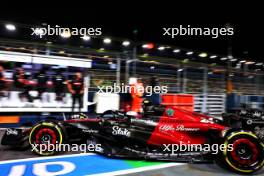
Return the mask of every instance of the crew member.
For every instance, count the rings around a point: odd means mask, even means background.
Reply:
[[[25,81],[24,74],[24,70],[21,68],[17,68],[14,74],[13,75],[14,87],[19,89],[23,88],[24,82]]]
[[[45,91],[46,93],[46,88],[48,79],[46,75],[44,68],[43,70],[41,70],[37,76],[37,85],[38,97],[41,101],[42,100],[42,96]]]
[[[65,87],[64,85],[65,79],[63,75],[62,76],[62,71],[60,70],[58,70],[56,74],[56,76],[55,74],[52,80],[55,94],[56,94],[56,101],[62,101],[64,94],[64,87]]]
[[[134,112],[138,113],[142,112],[142,103],[143,99],[144,87],[141,79],[137,79],[137,82],[136,83],[131,85],[131,89],[132,103],[132,109],[130,109]]]
[[[36,82],[34,81],[32,76],[31,73],[26,73],[25,76],[24,83],[23,88],[24,86],[24,92],[22,94],[27,98],[28,102],[33,102],[34,98],[32,97],[30,93],[36,85]]]
[[[25,75],[25,72],[23,68],[18,68],[14,74],[13,77],[14,82],[14,86],[20,90],[21,91],[22,91],[19,95],[20,98],[26,97],[28,101],[29,102],[33,102],[33,99],[29,92],[33,90],[34,82],[31,77],[30,75]]]
[[[82,104],[82,100],[84,91],[84,84],[82,76],[83,75],[79,72],[78,71],[75,75],[75,78],[72,80],[67,82],[67,86],[69,91],[72,95],[72,112],[74,112],[74,108],[76,103],[76,101],[78,101],[79,107],[79,111],[81,111]]]
[[[4,72],[4,69],[1,65],[0,68],[0,97],[5,95],[4,94],[2,91],[4,91],[6,87],[6,79],[3,72]]]
[[[158,84],[159,80],[157,77],[158,76],[152,76],[150,80],[150,86],[152,87],[152,91],[156,86],[159,86],[159,82]]]

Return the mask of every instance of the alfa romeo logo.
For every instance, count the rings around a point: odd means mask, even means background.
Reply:
[[[170,108],[166,111],[166,112],[168,116],[173,116],[174,112],[174,110]]]

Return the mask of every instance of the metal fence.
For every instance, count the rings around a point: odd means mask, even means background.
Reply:
[[[258,73],[259,74],[247,72],[242,73],[239,71],[234,70],[228,74],[226,69],[222,68],[220,73],[217,69],[208,67],[198,68],[190,66],[185,68],[183,67],[176,67],[173,71],[171,68],[170,73],[162,73],[158,70],[155,72],[150,70],[142,69],[138,68],[137,77],[143,78],[148,85],[148,80],[153,76],[159,78],[159,84],[168,86],[169,93],[190,93],[194,94],[199,93],[203,93],[214,94],[212,93],[220,94],[227,93],[227,89],[229,86],[229,91],[234,93],[243,94],[260,95],[264,95],[264,74]]]
[[[221,117],[222,113],[226,112],[226,95],[224,94],[205,94],[207,95],[201,94],[195,94],[194,97],[195,102],[194,109],[195,112],[205,113],[209,115],[214,117],[219,118]]]

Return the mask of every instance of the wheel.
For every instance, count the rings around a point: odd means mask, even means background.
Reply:
[[[223,160],[222,160],[227,168],[235,172],[242,174],[250,174],[262,168],[264,164],[264,144],[260,142],[260,141],[254,134],[250,132],[241,131],[239,132],[234,132],[228,135],[225,140],[225,149],[223,152]],[[229,146],[232,145],[232,150],[228,149],[227,145],[228,146]]]
[[[54,154],[59,152],[59,146],[65,142],[65,134],[61,127],[57,124],[53,122],[41,122],[33,127],[30,133],[29,138],[29,142],[32,148],[32,151],[40,155],[46,155],[44,156],[50,155],[54,155]]]

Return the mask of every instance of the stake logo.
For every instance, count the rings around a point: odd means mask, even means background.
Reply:
[[[115,135],[121,135],[129,137],[131,136],[131,132],[124,128],[121,128],[117,126],[113,126],[113,130],[112,134]]]
[[[18,131],[16,130],[11,129],[7,129],[6,134],[9,135],[18,135]]]

